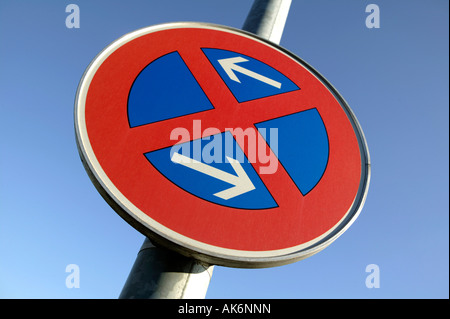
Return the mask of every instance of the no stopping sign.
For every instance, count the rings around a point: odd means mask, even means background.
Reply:
[[[366,196],[370,174],[369,157],[364,137],[355,116],[337,91],[315,70],[293,54],[271,43],[243,31],[210,24],[190,23],[175,23],[149,27],[128,34],[114,42],[98,55],[87,69],[80,83],[75,106],[75,123],[78,147],[85,167],[97,189],[120,216],[145,235],[174,250],[210,263],[238,267],[267,267],[289,263],[310,256],[327,246],[346,230],[360,212]]]

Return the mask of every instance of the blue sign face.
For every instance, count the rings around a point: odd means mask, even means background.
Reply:
[[[202,50],[221,77],[227,86],[233,94],[238,102],[244,102],[270,96],[284,93],[296,90],[299,90],[298,86],[281,73],[273,68],[255,59],[242,54],[226,50],[214,49],[202,49]]]
[[[316,108],[309,110],[277,118],[267,121],[255,124],[259,130],[265,128],[267,132],[278,130],[277,146],[278,150],[277,157],[292,179],[302,194],[305,195],[313,189],[322,177],[328,162],[329,149],[327,133],[323,122]],[[271,139],[267,138],[268,144],[273,149],[277,149],[271,145]]]
[[[275,166],[282,165],[301,193],[305,195],[312,190],[321,178],[327,166],[329,149],[327,133],[321,117],[316,108],[311,109],[256,123],[250,128],[245,128],[244,137],[236,135],[244,130],[230,130],[200,137],[192,137],[182,143],[178,143],[173,146],[145,153],[146,160],[170,181],[187,192],[204,200],[228,207],[244,209],[270,209],[278,206],[271,194],[252,165],[257,146],[261,139],[268,145],[277,162]],[[135,127],[210,110],[215,108],[185,63],[179,52],[175,51],[160,57],[144,68],[134,81],[128,97],[128,116],[130,127]],[[202,48],[203,53],[239,104],[301,89],[280,72],[268,65],[251,57],[232,51],[209,48]],[[247,145],[256,149],[244,151],[236,139],[241,140],[245,137],[255,139]],[[247,157],[253,150],[252,159]]]
[[[206,200],[228,207],[247,209],[261,209],[277,207],[276,203],[247,158],[229,131],[214,135],[151,152],[145,154],[150,163],[173,183],[194,195]],[[202,151],[197,153],[196,149]]]
[[[136,79],[130,91],[128,99],[128,116],[130,127],[134,127],[152,123],[207,110],[214,108],[204,93],[178,52],[176,51],[163,56],[152,62],[145,68],[141,72]]]

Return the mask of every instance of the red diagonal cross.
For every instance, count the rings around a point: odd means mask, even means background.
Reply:
[[[302,105],[302,90],[293,91],[240,103],[235,98],[204,54],[201,49],[183,48],[178,50],[182,58],[213,105],[214,109],[132,128],[130,131],[131,139],[137,143],[132,146],[146,153],[159,149],[172,146],[180,140],[170,140],[171,132],[177,128],[183,128],[189,131],[191,139],[196,138],[193,129],[193,120],[200,120],[202,131],[208,128],[216,128],[221,132],[230,129],[240,128],[244,130],[250,127],[256,129],[254,124],[309,109],[311,105]],[[282,165],[278,165],[278,169],[272,174],[260,174],[261,178],[279,206],[286,206],[285,199],[289,198],[289,202],[293,202],[290,197],[304,197],[300,192],[287,173]],[[269,163],[261,163],[256,155],[256,162],[252,164],[257,172]],[[270,156],[270,161],[277,160],[267,144],[265,152]],[[249,158],[248,150],[244,145],[240,144],[242,150]],[[284,184],[282,189],[270,186],[274,184]],[[236,140],[238,144],[243,142]]]

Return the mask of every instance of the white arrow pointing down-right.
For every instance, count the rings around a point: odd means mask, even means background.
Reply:
[[[233,187],[214,194],[213,195],[226,200],[230,199],[255,189],[255,187],[243,168],[240,163],[236,160],[227,156],[227,158],[237,175],[237,176],[218,169],[211,166],[185,156],[178,153],[174,153],[171,158],[172,162],[179,164],[225,182],[234,185]]]

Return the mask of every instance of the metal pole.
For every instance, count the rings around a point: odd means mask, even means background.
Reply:
[[[147,237],[140,250],[120,295],[118,299],[201,299],[205,298],[214,267],[176,253],[164,248],[153,245]],[[251,32],[270,41],[279,44],[292,0],[255,0],[243,26],[243,30]]]
[[[243,30],[251,32],[272,42],[279,44],[281,39],[287,17],[291,3],[291,0],[255,0],[243,26]]]
[[[135,262],[126,281],[121,293],[118,299],[204,299],[213,271],[213,266],[204,264],[194,259],[183,256],[167,249],[155,246],[148,238],[146,238],[138,254]]]

